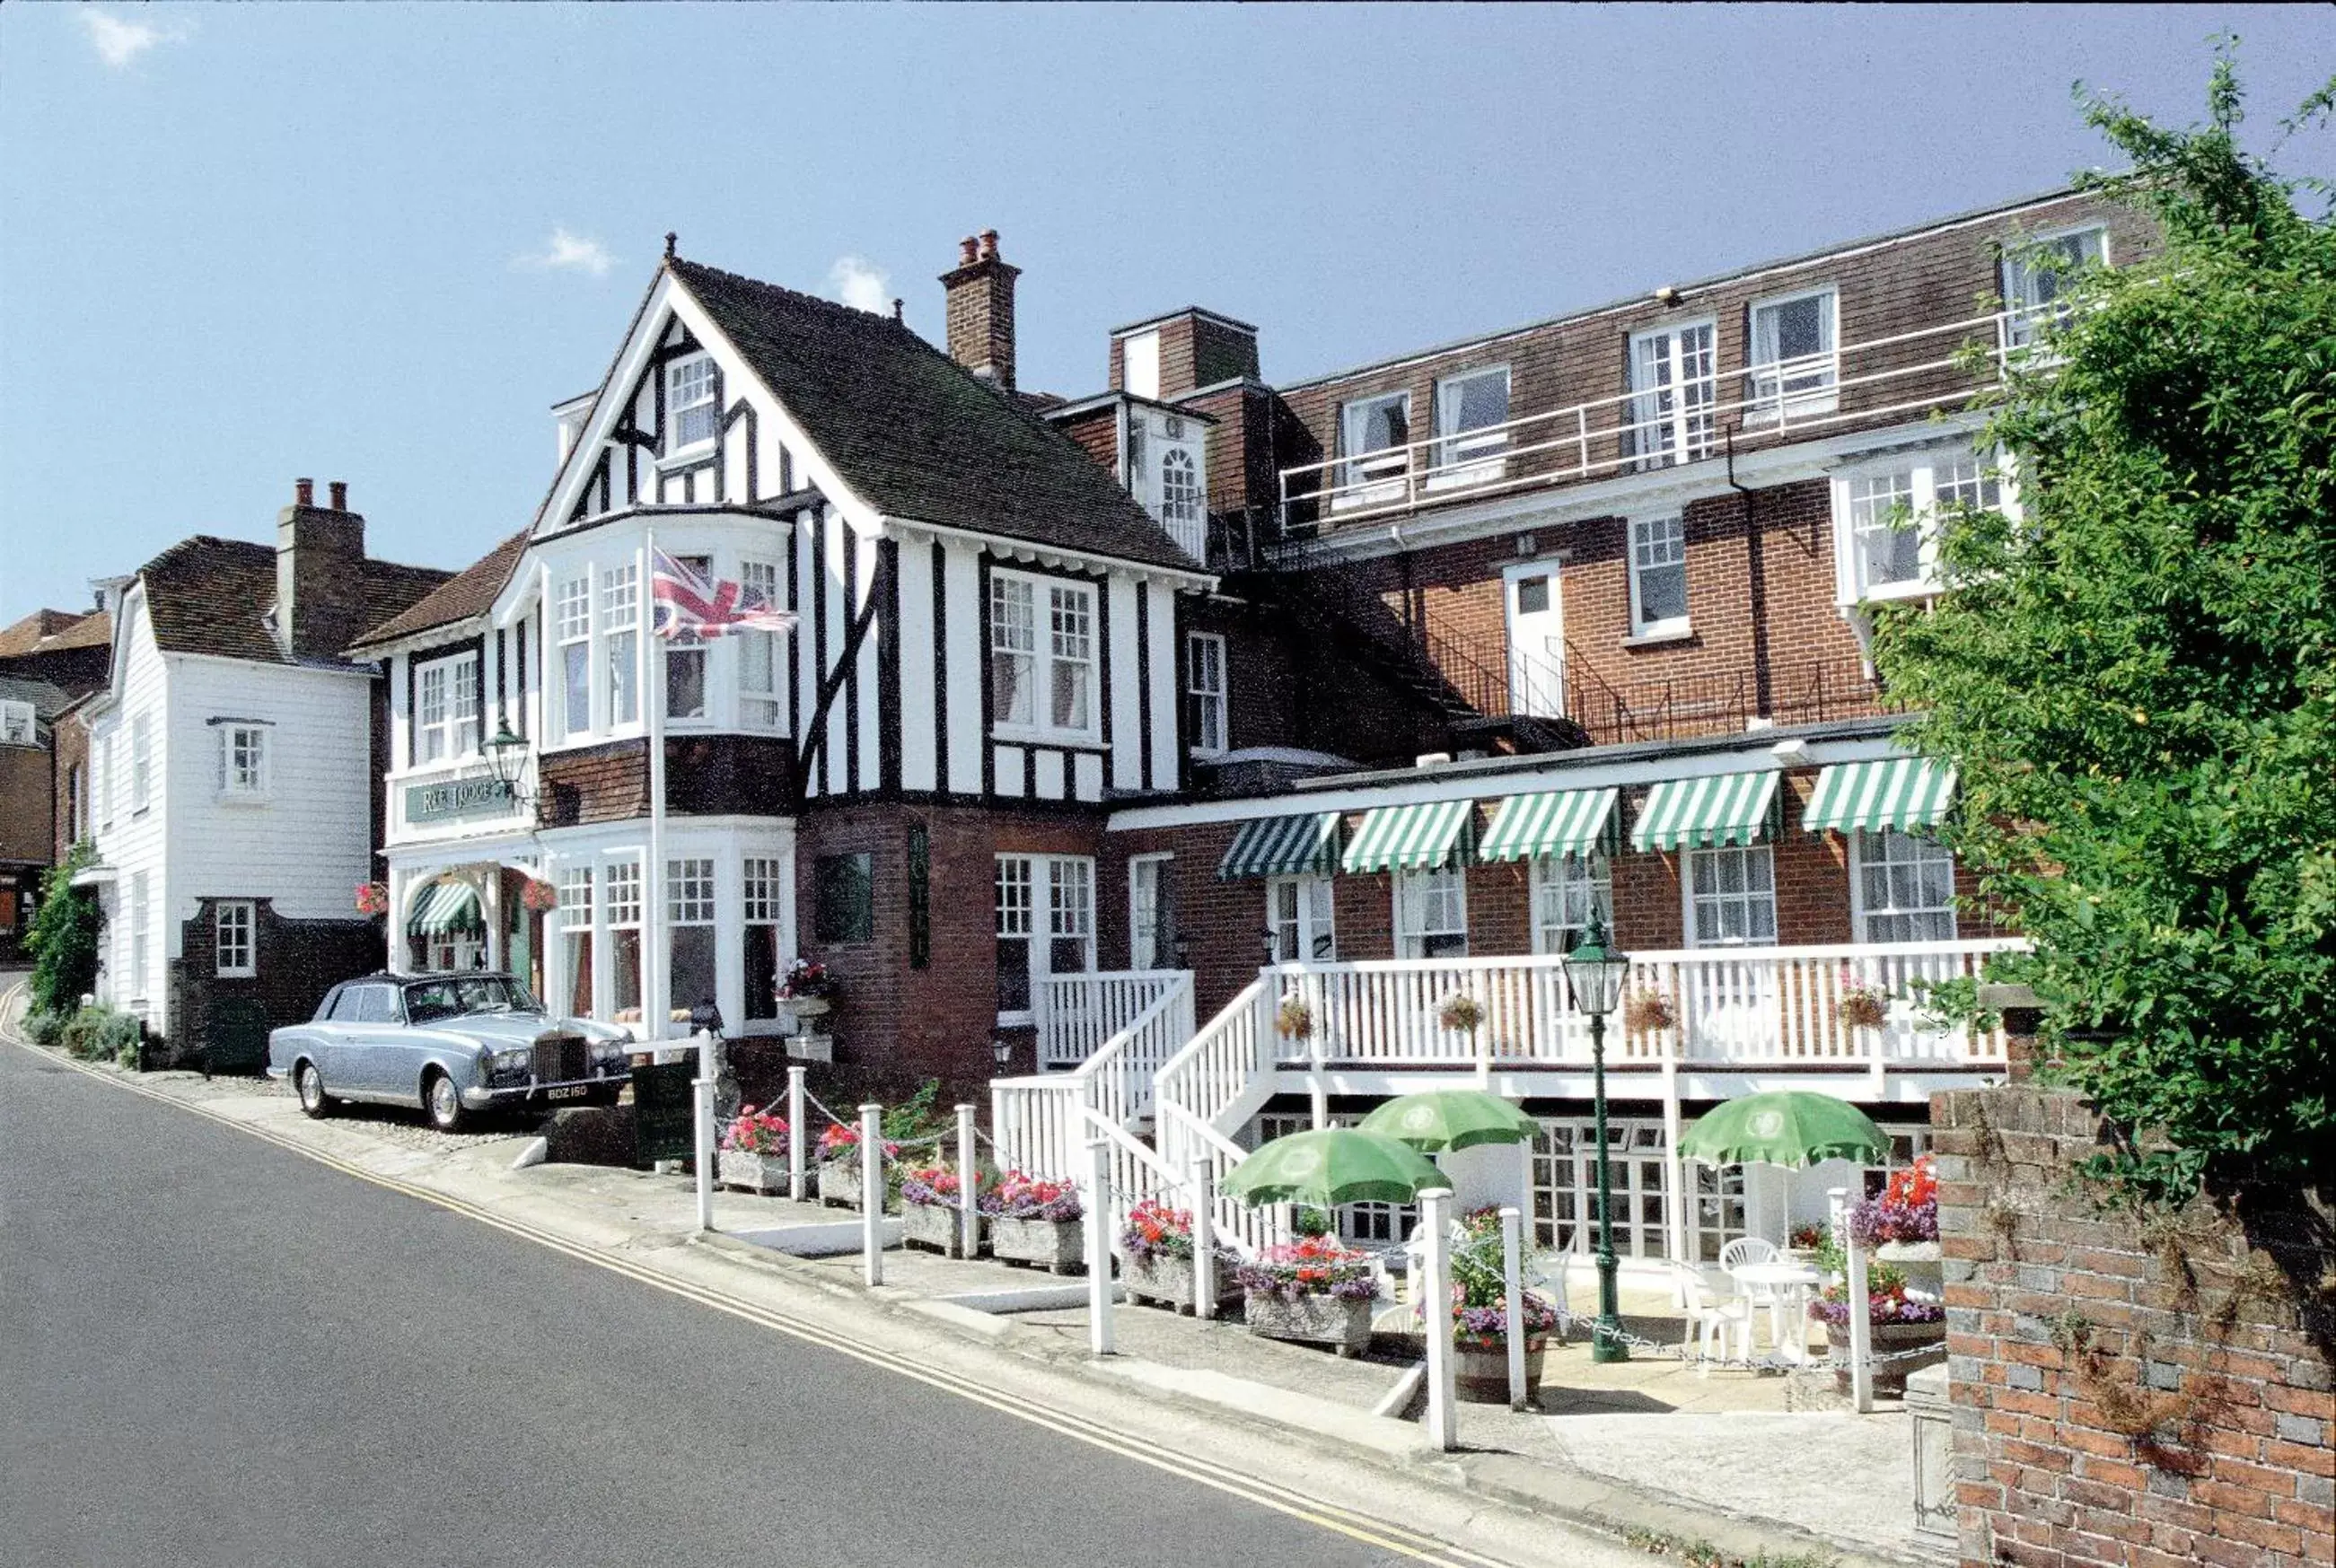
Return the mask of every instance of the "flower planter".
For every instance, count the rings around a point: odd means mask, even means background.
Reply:
[[[817,1186],[819,1202],[825,1206],[841,1206],[858,1211],[862,1207],[861,1168],[856,1160],[849,1165],[832,1161],[819,1164]]]
[[[1889,1242],[1875,1247],[1874,1257],[1878,1262],[1888,1263],[1904,1273],[1908,1296],[1935,1303],[1942,1302],[1943,1284],[1943,1263],[1941,1244],[1936,1242]]]
[[[832,1003],[829,999],[822,997],[802,997],[786,1000],[784,1004],[796,1021],[808,1021],[824,1017],[832,1011]]]
[[[1352,1358],[1368,1346],[1375,1302],[1373,1298],[1345,1299],[1319,1293],[1289,1295],[1277,1291],[1247,1292],[1244,1315],[1251,1333],[1264,1338],[1328,1345],[1341,1358]]]
[[[1458,1340],[1455,1343],[1455,1382],[1458,1398],[1465,1401],[1506,1405],[1509,1401],[1508,1360],[1505,1341],[1471,1342]],[[1541,1386],[1547,1335],[1531,1333],[1526,1337],[1525,1358],[1527,1400],[1536,1397]]]
[[[789,1165],[785,1156],[768,1156],[736,1150],[719,1150],[717,1154],[717,1180],[725,1186],[745,1189],[765,1195],[787,1192],[789,1186]]]
[[[904,1244],[931,1250],[951,1259],[968,1256],[964,1246],[960,1211],[955,1205],[937,1205],[903,1202],[902,1207]],[[978,1220],[975,1244],[978,1250],[979,1232]]]
[[[998,1261],[1042,1266],[1054,1274],[1084,1271],[1084,1221],[1051,1221],[996,1215],[989,1218],[991,1253]]]
[[[1870,1324],[1870,1349],[1876,1358],[1930,1346],[1935,1353],[1878,1362],[1873,1369],[1873,1389],[1876,1396],[1903,1397],[1906,1377],[1912,1372],[1946,1359],[1944,1321],[1910,1323],[1892,1321]],[[1845,1360],[1849,1353],[1849,1326],[1827,1324],[1827,1345],[1835,1356]],[[1852,1370],[1844,1364],[1835,1371],[1835,1392],[1844,1395],[1852,1393]]]
[[[1193,1257],[1161,1254],[1140,1260],[1132,1256],[1122,1258],[1120,1274],[1124,1292],[1129,1299],[1170,1306],[1182,1313],[1192,1314],[1196,1302]],[[1219,1313],[1241,1299],[1241,1290],[1234,1279],[1235,1260],[1221,1253],[1215,1264],[1214,1280]]]

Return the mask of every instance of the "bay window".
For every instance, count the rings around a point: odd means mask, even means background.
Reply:
[[[568,736],[588,735],[592,729],[591,668],[591,582],[589,574],[562,581],[556,597],[556,627],[561,682],[562,729]]]
[[[1830,414],[1837,405],[1836,295],[1830,287],[1757,302],[1749,307],[1750,354],[1747,396],[1756,406],[1747,411],[1747,419],[1759,421]]]
[[[1952,853],[1932,837],[1888,829],[1880,832],[1860,831],[1852,837],[1853,876],[1858,940],[1864,943],[1952,942],[1956,936]]]
[[[1695,947],[1774,944],[1777,936],[1771,847],[1761,844],[1686,850],[1689,872],[1689,944]]]
[[[593,929],[595,878],[592,865],[561,866],[557,878],[557,907],[562,965],[567,985],[567,1011],[572,1017],[594,1016]]]
[[[641,862],[637,859],[609,860],[603,868],[605,912],[611,986],[611,1020],[620,1022],[643,1022],[642,953],[643,881]],[[662,1030],[644,1027],[643,1037],[651,1038],[662,1033]]]
[[[991,577],[989,669],[994,723],[999,731],[1018,731],[1042,738],[1093,740],[1098,731],[1095,695],[1096,593],[1091,585],[999,571]]]
[[[669,858],[667,863],[667,992],[671,1011],[716,1002],[716,953],[715,861],[709,857]]]
[[[1835,479],[1834,504],[1840,558],[1838,570],[1841,603],[1936,592],[1939,514],[1955,508],[1999,508],[2004,505],[2003,488],[1990,460],[1962,447],[1897,458],[1884,464],[1857,469]]]
[[[707,682],[709,647],[695,633],[684,630],[676,636],[660,639],[664,646],[665,711],[668,720],[696,721],[707,718]],[[714,578],[710,556],[676,557],[677,563],[689,570],[710,591]]]
[[[1468,950],[1465,873],[1455,866],[1433,868],[1397,871],[1394,877],[1395,908],[1398,956],[1407,958],[1465,957]]]
[[[752,630],[735,634],[738,663],[739,723],[744,729],[777,731],[784,725],[781,684],[784,668],[779,653],[778,633]],[[741,583],[747,593],[775,607],[784,605],[778,566],[767,561],[744,560],[740,565]]]
[[[599,605],[608,688],[608,722],[612,726],[630,725],[638,720],[639,572],[638,563],[628,562],[602,571]]]
[[[782,901],[788,864],[781,859],[748,857],[743,862],[743,915],[745,954],[745,1017],[750,1021],[765,1021],[777,1017],[775,989],[781,973]]]

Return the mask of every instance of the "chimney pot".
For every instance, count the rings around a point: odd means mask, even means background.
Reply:
[[[975,237],[968,236],[961,239],[960,266],[972,265],[978,257],[978,241]]]
[[[295,483],[296,505],[305,508],[312,507],[314,503],[314,479],[309,478],[297,478]]]
[[[346,511],[347,486],[346,481],[331,481],[328,487],[329,505],[333,510]]]
[[[897,295],[892,302],[892,312],[894,320],[898,323],[904,322],[904,300]]]
[[[979,256],[983,259],[995,259],[998,252],[998,233],[994,229],[985,229],[979,237],[980,242]]]

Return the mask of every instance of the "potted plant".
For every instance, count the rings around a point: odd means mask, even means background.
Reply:
[[[1283,998],[1276,1011],[1275,1025],[1280,1038],[1302,1044],[1310,1039],[1314,1031],[1315,1022],[1312,1008],[1302,997],[1293,994]]]
[[[824,964],[797,957],[775,986],[776,1000],[786,1007],[794,1019],[800,1021],[821,1018],[830,1011],[840,988]]]
[[[1497,1207],[1484,1207],[1465,1213],[1460,1221],[1465,1241],[1452,1253],[1451,1310],[1453,1314],[1456,1390],[1461,1399],[1475,1402],[1506,1404],[1509,1400],[1506,1293]],[[1548,1338],[1559,1326],[1559,1312],[1546,1299],[1529,1290],[1523,1292],[1521,1312],[1525,1339],[1526,1392],[1529,1399],[1538,1394]],[[1424,1317],[1425,1302],[1416,1311]]]
[[[1084,1266],[1083,1206],[1075,1183],[1068,1180],[1048,1181],[1009,1170],[993,1189],[977,1199],[980,1211],[988,1217],[992,1255],[1001,1261],[1044,1266],[1051,1273],[1080,1272]]]
[[[1943,1310],[1938,1303],[1909,1297],[1904,1275],[1892,1264],[1876,1262],[1868,1267],[1868,1317],[1871,1351],[1878,1359],[1873,1369],[1873,1388],[1876,1394],[1903,1395],[1907,1373],[1945,1359],[1945,1328]],[[1835,1390],[1844,1394],[1851,1392],[1852,1369],[1848,1366],[1850,1307],[1844,1282],[1827,1285],[1819,1300],[1810,1303],[1810,1315],[1826,1325],[1827,1341],[1836,1366]],[[1933,1346],[1935,1354],[1906,1356],[1900,1353]]]
[[[1849,1220],[1862,1245],[1870,1247],[1875,1259],[1897,1269],[1903,1275],[1909,1294],[1917,1300],[1938,1304],[1943,1294],[1943,1263],[1939,1236],[1937,1186],[1932,1160],[1927,1154],[1891,1176],[1883,1193],[1854,1207]]]
[[[822,1205],[839,1205],[852,1209],[862,1208],[861,1149],[858,1128],[839,1122],[823,1128],[818,1142],[818,1197]],[[898,1145],[887,1140],[883,1152],[888,1161],[897,1153]]]
[[[1330,1236],[1319,1235],[1265,1249],[1238,1269],[1237,1278],[1245,1296],[1245,1316],[1251,1331],[1260,1337],[1329,1345],[1339,1357],[1351,1359],[1368,1345],[1377,1287],[1369,1254],[1343,1245]]]
[[[1660,992],[1639,990],[1631,992],[1626,1000],[1622,1010],[1625,1025],[1630,1032],[1641,1034],[1655,1033],[1673,1028],[1676,1023],[1676,1015],[1669,999]]]
[[[927,1248],[950,1258],[968,1257],[959,1204],[964,1186],[955,1166],[940,1165],[903,1168],[900,1174],[900,1189],[905,1243]],[[981,1172],[974,1173],[977,1203],[984,1183]],[[980,1222],[977,1222],[975,1247],[978,1251]]]
[[[1812,1223],[1796,1226],[1791,1230],[1786,1252],[1789,1255],[1805,1262],[1815,1261],[1825,1246],[1829,1239],[1826,1226]]]
[[[1841,972],[1837,992],[1837,1014],[1844,1025],[1852,1029],[1880,1029],[1886,1024],[1892,994],[1885,987],[1860,980],[1845,968]]]
[[[717,1152],[717,1177],[723,1185],[766,1194],[781,1191],[787,1186],[789,1125],[783,1116],[745,1104],[725,1130]]]
[[[1198,1299],[1192,1214],[1149,1199],[1132,1207],[1119,1237],[1124,1290],[1131,1299],[1168,1304],[1181,1312],[1196,1312]],[[1241,1299],[1241,1289],[1235,1276],[1239,1258],[1229,1248],[1214,1246],[1216,1305],[1222,1310]]]

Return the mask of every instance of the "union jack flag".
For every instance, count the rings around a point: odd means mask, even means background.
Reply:
[[[659,548],[654,552],[652,566],[653,630],[657,635],[667,640],[702,641],[745,631],[789,632],[795,626],[797,615],[776,606],[764,592],[735,581],[714,580]]]

